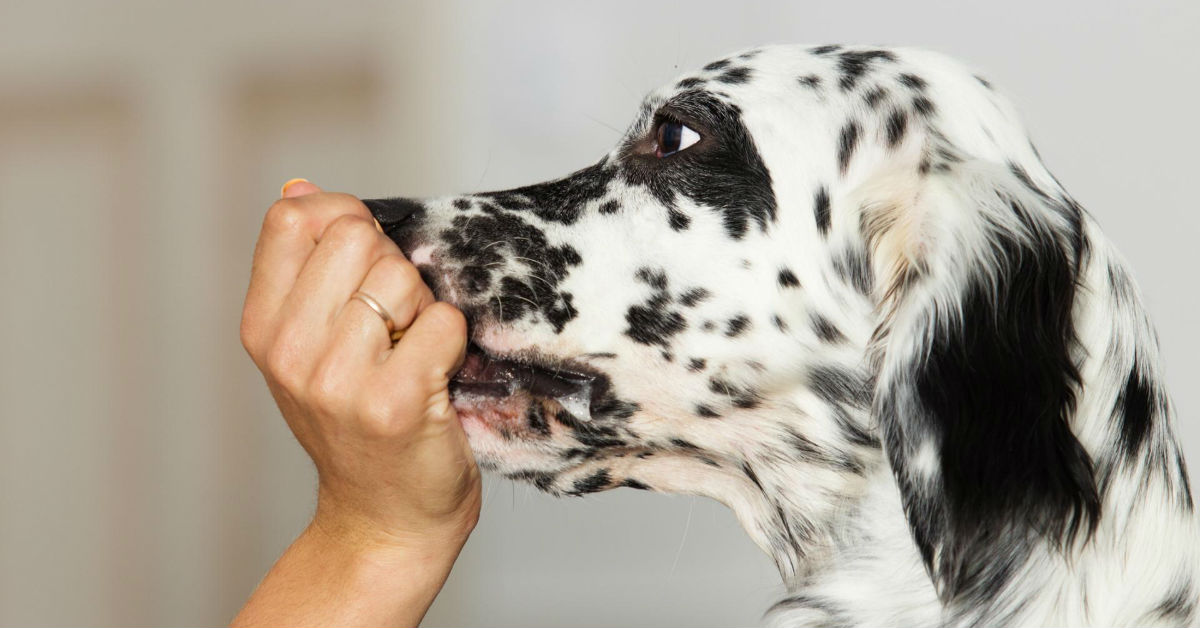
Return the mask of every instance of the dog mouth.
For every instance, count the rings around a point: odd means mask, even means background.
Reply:
[[[502,357],[491,354],[473,342],[468,345],[463,365],[451,379],[450,388],[452,399],[458,404],[474,404],[491,401],[496,402],[526,395],[531,399],[556,402],[559,407],[580,421],[590,421],[593,403],[602,390],[597,384],[598,376],[563,364],[556,364],[530,357]]]

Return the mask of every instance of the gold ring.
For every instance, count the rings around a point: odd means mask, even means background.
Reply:
[[[393,343],[397,342],[403,334],[403,330],[396,329],[394,320],[389,313],[378,300],[363,291],[359,290],[352,295],[351,299],[356,299],[362,302],[372,309],[384,322],[390,339]]]

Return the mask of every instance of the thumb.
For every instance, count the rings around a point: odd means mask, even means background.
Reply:
[[[292,198],[320,192],[323,191],[319,187],[305,179],[301,178],[294,178],[283,184],[280,194],[281,198]]]
[[[302,178],[293,178],[284,183],[281,189],[280,198],[291,198],[324,192],[323,190],[306,179]],[[376,219],[375,224],[378,231],[383,234],[382,227]]]

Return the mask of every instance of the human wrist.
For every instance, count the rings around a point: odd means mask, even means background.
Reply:
[[[436,540],[430,537],[414,536],[398,540],[394,536],[383,540],[343,535],[336,530],[330,530],[314,520],[297,539],[294,546],[312,559],[312,564],[318,565],[339,592],[337,597],[354,603],[370,621],[349,623],[374,623],[380,625],[416,625],[444,584],[461,550],[465,537],[460,542],[455,539]]]
[[[411,567],[414,562],[430,567],[444,567],[447,571],[457,557],[476,523],[478,514],[469,512],[437,522],[424,521],[420,524],[407,524],[394,522],[390,525],[385,525],[366,515],[332,504],[331,500],[319,499],[317,512],[303,535],[311,538],[312,542],[362,561],[367,561],[383,566]]]
[[[414,626],[418,624],[446,580],[459,548],[453,546],[425,544],[364,544],[336,534],[331,535],[319,525],[310,524],[291,545],[268,574],[232,624],[238,626],[267,625],[373,625]]]

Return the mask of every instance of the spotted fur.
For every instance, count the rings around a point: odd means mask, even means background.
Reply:
[[[790,592],[768,612],[768,622],[786,626],[915,625],[1195,625],[1200,591],[1200,537],[1154,334],[1126,265],[1099,230],[1042,164],[1011,105],[987,81],[940,55],[916,50],[833,46],[763,48],[719,60],[650,94],[623,140],[595,164],[557,181],[501,192],[416,201],[393,199],[367,202],[388,233],[406,250],[439,296],[467,312],[473,341],[484,352],[549,372],[573,373],[589,382],[586,414],[555,397],[522,390],[502,398],[458,398],[455,404],[482,466],[553,493],[579,495],[619,487],[707,495],[732,507],[751,537],[774,559]],[[655,138],[666,124],[683,124],[701,137],[697,144],[664,156]]]

